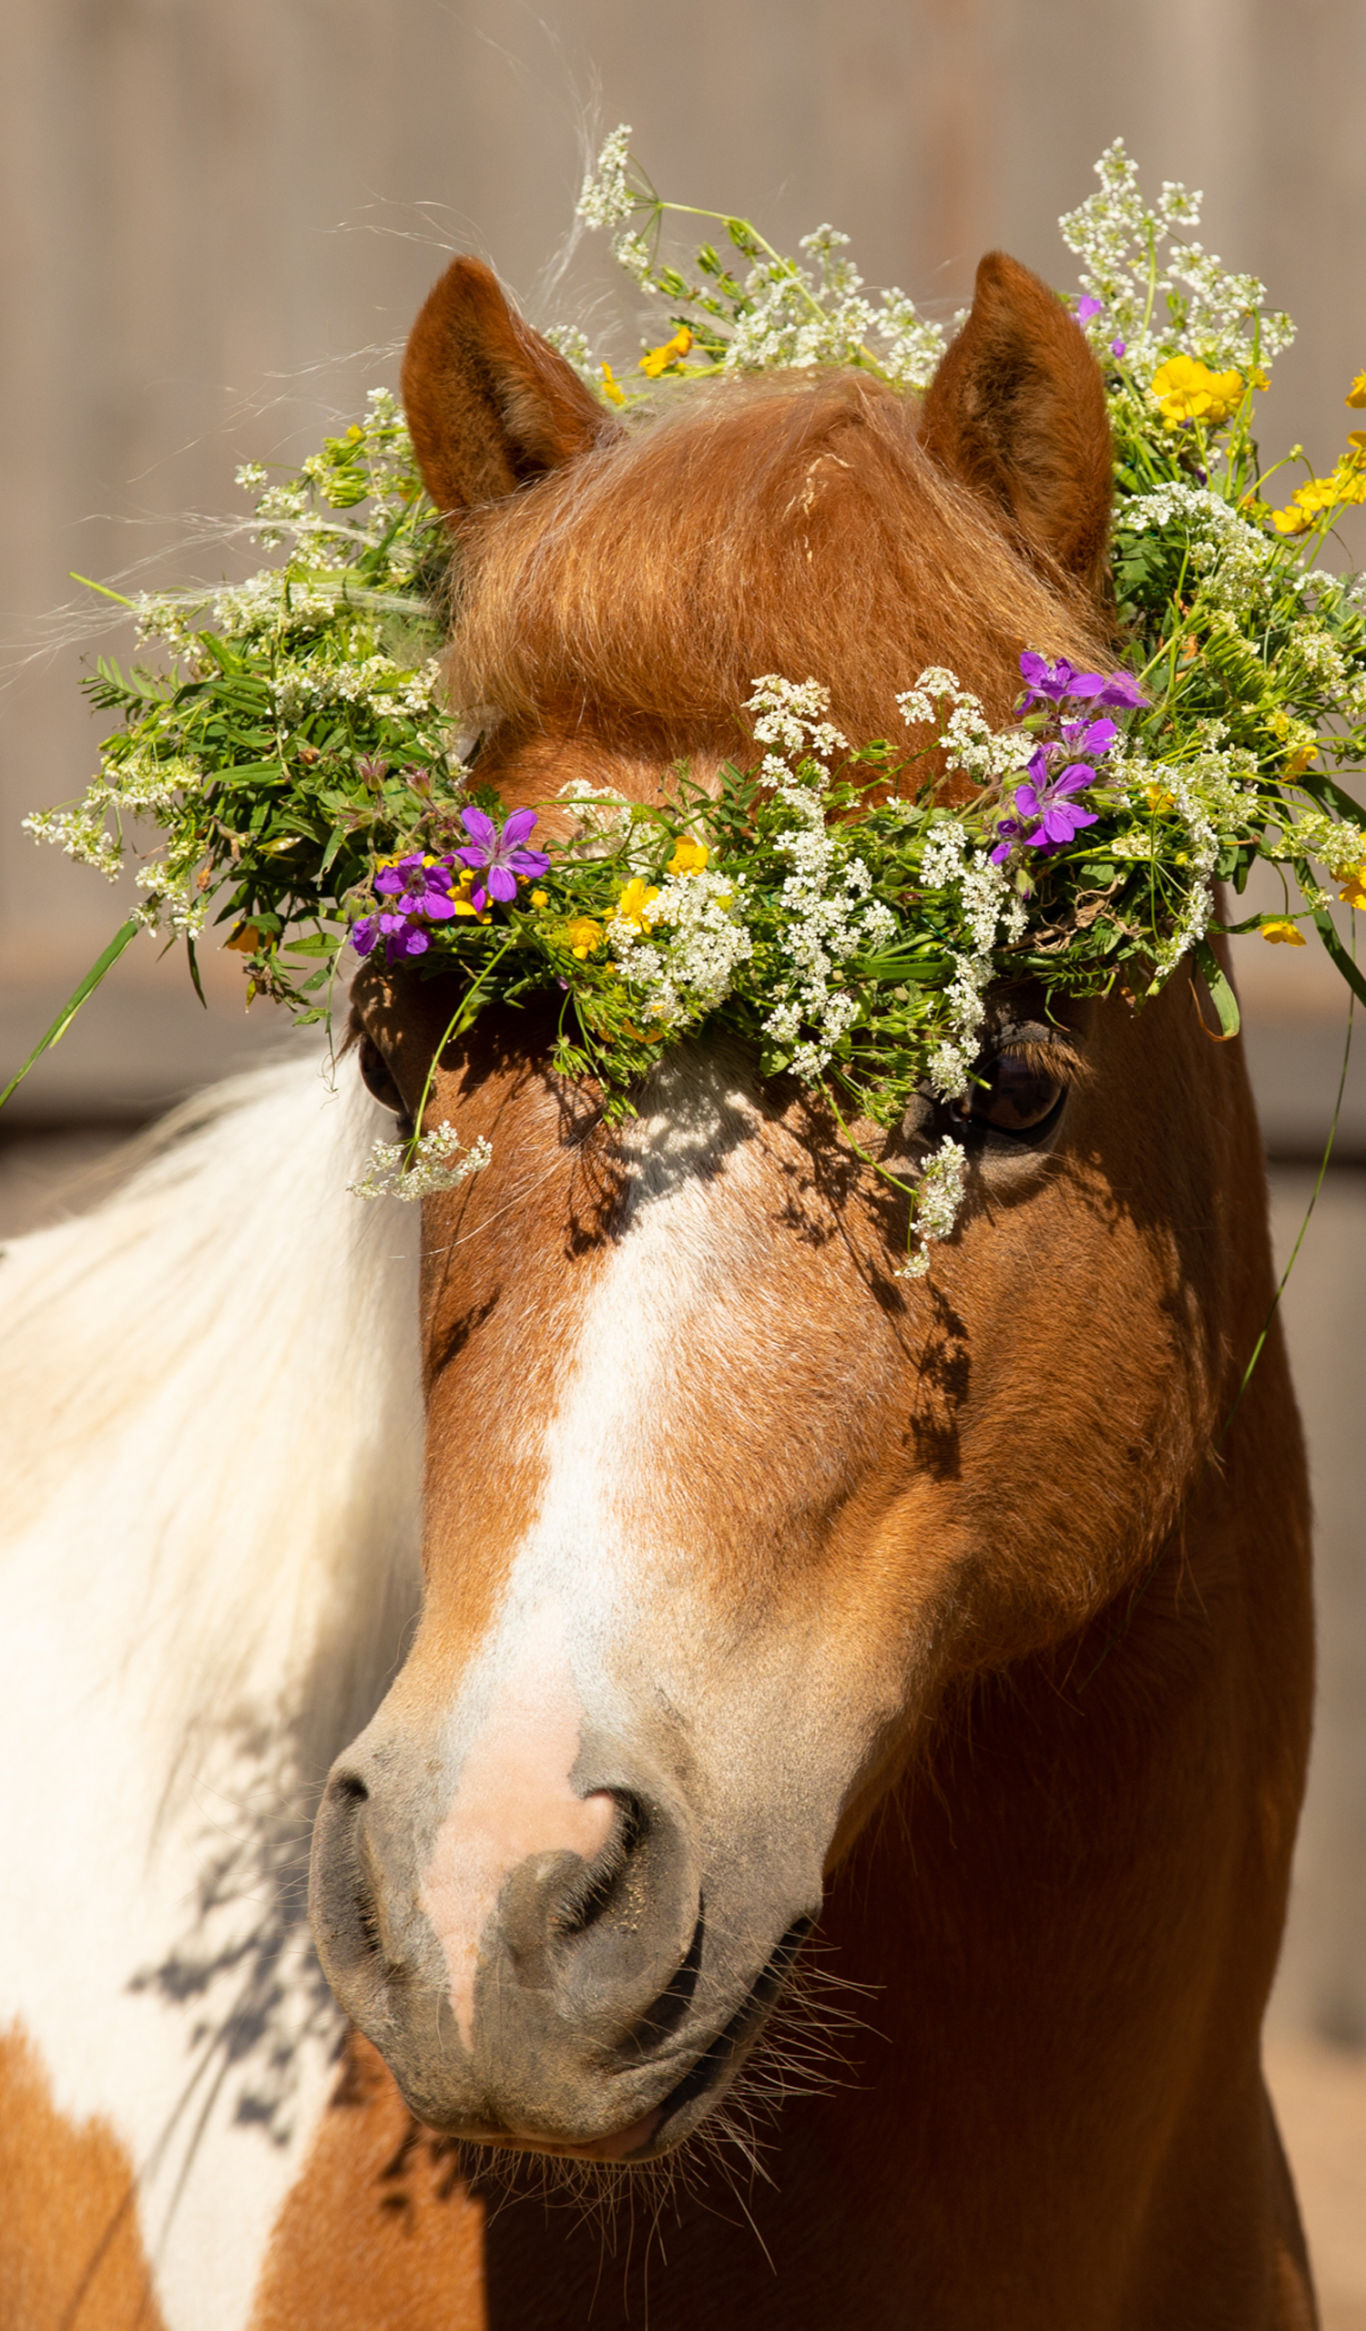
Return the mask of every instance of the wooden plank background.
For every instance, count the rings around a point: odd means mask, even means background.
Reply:
[[[659,187],[762,217],[780,243],[827,217],[846,227],[871,282],[897,281],[947,316],[966,298],[979,252],[999,242],[1065,286],[1074,278],[1054,220],[1089,190],[1091,159],[1122,132],[1152,181],[1176,175],[1208,188],[1208,239],[1232,261],[1258,269],[1302,324],[1269,403],[1271,434],[1301,437],[1326,460],[1342,442],[1344,386],[1366,360],[1366,142],[1359,133],[1366,22],[1359,0],[1313,0],[1292,13],[1265,0],[691,0],[470,0],[234,0],[7,0],[0,29],[0,279],[8,357],[0,382],[0,436],[8,455],[0,521],[0,646],[10,683],[0,698],[0,1059],[15,1053],[115,919],[116,902],[96,879],[29,845],[16,826],[24,807],[69,796],[88,774],[94,730],[77,691],[75,650],[27,663],[52,612],[78,596],[67,574],[218,574],[234,555],[218,541],[192,547],[189,513],[231,511],[235,461],[300,451],[375,378],[390,378],[407,324],[448,248],[490,256],[536,320],[579,314],[629,363],[640,345],[630,286],[613,286],[600,243],[584,244],[558,287],[547,278],[568,226],[587,137],[624,116]],[[268,1035],[240,1024],[236,965],[222,970],[209,1023],[181,1011],[182,971],[141,942],[84,1032],[72,1035],[28,1107],[145,1106]],[[1304,1009],[1316,1015],[1315,968],[1295,965]]]

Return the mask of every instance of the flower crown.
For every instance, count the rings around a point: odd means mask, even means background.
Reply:
[[[992,981],[1033,976],[1056,994],[1151,996],[1189,956],[1228,1035],[1238,1008],[1209,939],[1223,929],[1299,946],[1312,929],[1358,996],[1366,991],[1329,900],[1366,907],[1366,832],[1339,777],[1366,757],[1366,602],[1361,581],[1315,563],[1340,510],[1366,498],[1366,431],[1274,508],[1254,435],[1255,399],[1293,330],[1253,277],[1230,273],[1192,237],[1201,199],[1172,184],[1149,206],[1120,141],[1096,164],[1100,189],[1059,225],[1081,268],[1074,311],[1105,372],[1116,457],[1114,589],[1133,669],[1086,672],[1026,651],[1015,717],[1001,730],[946,668],[907,676],[905,737],[854,750],[832,724],[824,690],[798,675],[757,676],[748,706],[761,757],[705,791],[682,772],[656,807],[580,789],[577,836],[535,848],[536,812],[504,812],[467,763],[437,685],[445,546],[393,398],[372,390],[364,417],[277,483],[255,464],[238,472],[275,563],[242,584],[130,601],[140,638],[161,644],[160,670],[101,662],[88,688],[95,707],[120,717],[83,801],[27,819],[28,830],[114,877],[132,857],[143,899],[32,1057],[37,1058],[141,926],[183,937],[192,974],[210,915],[245,959],[249,993],[280,998],[304,1021],[326,1018],[343,948],[465,976],[453,1033],[493,999],[559,996],[558,1069],[599,1080],[612,1115],[671,1043],[710,1024],[757,1045],[761,1068],[820,1089],[839,1113],[894,1124],[919,1088],[951,1101],[971,1087]],[[864,368],[903,390],[926,387],[946,337],[896,289],[871,296],[829,226],[783,257],[748,222],[663,201],[634,168],[624,127],[608,140],[577,205],[673,328],[639,359],[637,388],[568,328],[549,337],[609,404],[635,403],[657,382],[831,364]],[[383,1149],[367,1189],[422,1195],[486,1162],[447,1127]],[[953,1221],[964,1153],[946,1139],[914,1190],[912,1272]],[[1217,922],[1215,882],[1239,895],[1259,858],[1278,870],[1284,911]],[[670,214],[716,221],[730,255],[705,241],[685,274],[660,256]],[[926,754],[970,783],[949,807],[913,770]],[[1346,402],[1366,409],[1366,374]]]

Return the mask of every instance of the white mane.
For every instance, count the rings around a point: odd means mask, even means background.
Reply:
[[[316,1054],[236,1078],[189,1102],[146,1139],[128,1180],[86,1216],[13,1242],[0,1258],[0,1566],[42,1541],[49,1592],[87,1597],[107,1614],[110,1653],[141,1668],[149,1724],[182,1745],[199,1718],[210,1727],[294,1698],[308,1678],[307,1726],[324,1761],[365,1718],[384,1684],[415,1601],[421,1441],[416,1295],[417,1208],[363,1204],[347,1192],[386,1120],[344,1062],[334,1084]]]
[[[0,1874],[0,2031],[22,2035],[61,2113],[114,2130],[139,2181],[139,2222],[165,2319],[188,2331],[243,2331],[269,2233],[325,2104],[343,2026],[312,1955],[304,1902],[310,1817],[330,1762],[375,1708],[399,1660],[416,1606],[421,1437],[414,1208],[348,1194],[384,1121],[347,1062],[333,1085],[316,1055],[239,1078],[189,1104],[147,1140],[121,1188],[81,1218],[15,1242],[0,1259],[0,1761],[12,1777]]]

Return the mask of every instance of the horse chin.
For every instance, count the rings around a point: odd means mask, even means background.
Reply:
[[[624,2168],[648,2165],[684,2146],[730,2093],[762,2038],[813,1920],[804,1916],[786,1932],[734,2013],[710,2038],[676,2036],[666,2057],[603,2077],[601,2070],[582,2085],[561,2075],[559,2096],[544,2092],[494,2106],[490,2088],[460,2051],[436,2059],[397,2031],[391,2012],[357,2018],[389,2065],[406,2104],[418,2120],[442,2136],[501,2155],[523,2154]]]

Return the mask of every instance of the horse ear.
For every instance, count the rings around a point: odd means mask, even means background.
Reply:
[[[471,508],[503,497],[522,484],[562,466],[616,432],[617,425],[567,363],[510,306],[491,270],[476,258],[456,258],[428,295],[409,336],[402,371],[402,393],[412,440],[426,487],[438,509],[455,525]]]
[[[1101,372],[1077,324],[1049,288],[1021,264],[998,252],[983,257],[977,272],[973,305],[963,330],[950,346],[928,390],[923,411],[922,442],[935,458],[1003,516],[1025,555],[1055,579],[1060,573],[1103,601],[1110,596],[1107,545],[1112,489],[1112,445]]]

